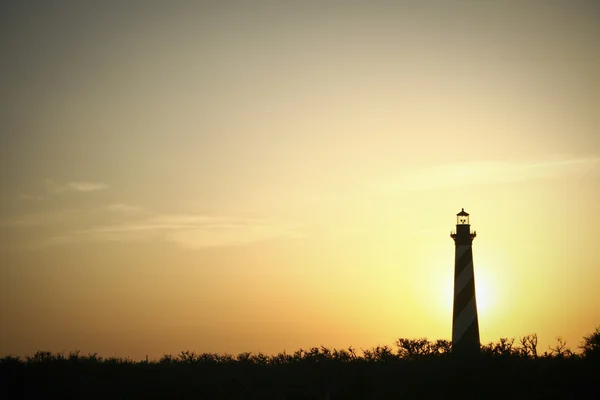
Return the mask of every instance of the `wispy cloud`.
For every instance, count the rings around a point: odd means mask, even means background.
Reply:
[[[245,245],[282,237],[298,237],[300,225],[276,223],[265,221],[255,221],[241,221],[194,227],[194,228],[170,230],[165,236],[166,240],[177,244],[183,247],[192,249],[197,248]]]
[[[7,227],[21,227],[34,226],[43,227],[54,226],[62,224],[70,224],[78,222],[83,222],[92,217],[99,218],[103,217],[109,219],[110,214],[115,214],[116,218],[126,219],[137,218],[152,214],[150,211],[140,206],[121,203],[116,203],[105,206],[92,208],[67,208],[53,211],[37,212],[19,215],[0,222],[0,226]]]
[[[178,215],[153,215],[147,218],[131,221],[92,227],[73,231],[50,238],[46,243],[47,245],[80,242],[135,242],[164,241],[173,243],[185,248],[195,249],[209,247],[238,246],[266,240],[284,236],[293,236],[298,234],[299,224],[286,224],[263,220],[208,216],[206,215],[180,214]]]
[[[140,206],[121,203],[115,203],[108,206],[108,210],[127,214],[135,214],[148,212],[149,211],[145,208]]]
[[[66,186],[69,190],[80,192],[91,192],[105,190],[109,187],[105,183],[91,182],[69,182]]]
[[[373,185],[375,190],[384,191],[398,191],[427,190],[460,185],[462,186],[505,183],[544,179],[573,175],[584,175],[600,167],[600,158],[596,157],[580,158],[566,158],[562,157],[531,162],[500,161],[453,163],[405,171],[397,176],[382,180]]]
[[[98,213],[98,209],[88,209],[72,208],[70,209],[65,209],[52,212],[38,212],[19,215],[0,222],[0,227],[45,227],[68,223],[84,219]]]
[[[89,209],[70,209],[54,212],[28,214],[0,224],[0,226],[7,228],[33,229],[38,227],[51,228],[55,233],[27,247],[31,249],[39,249],[57,245],[73,243],[94,243],[109,242],[122,243],[145,242],[168,242],[187,249],[197,249],[211,247],[238,246],[282,237],[298,236],[301,225],[271,220],[197,214],[168,214],[156,213],[143,207],[121,203],[116,203],[104,207]],[[112,222],[98,224],[100,220]]]
[[[64,184],[60,184],[50,179],[46,179],[45,184],[48,191],[52,193],[57,194],[68,192],[93,192],[100,191],[108,189],[108,185],[106,183],[98,182],[74,181],[68,182]]]

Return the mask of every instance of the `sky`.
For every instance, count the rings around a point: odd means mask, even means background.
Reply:
[[[365,349],[407,338],[451,339],[454,242],[449,236],[461,207],[471,214],[475,276],[482,343],[537,333],[542,353],[561,335],[573,350],[600,322],[600,255],[597,245],[600,227],[600,7],[596,1],[427,0],[423,1],[218,1],[9,1],[0,3],[0,355],[29,355],[38,350],[73,351],[139,359],[189,351],[227,353],[293,351],[314,346]]]

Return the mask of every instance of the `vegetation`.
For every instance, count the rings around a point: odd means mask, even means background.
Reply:
[[[95,354],[83,355],[76,351],[66,355],[40,351],[30,357],[23,358],[8,356],[0,359],[0,389],[2,398],[45,398],[53,395],[75,398],[124,398],[329,399],[440,398],[600,398],[600,326],[584,339],[578,352],[571,351],[562,339],[558,338],[556,344],[540,354],[536,335],[527,335],[518,340],[505,338],[482,346],[480,357],[469,361],[461,360],[451,353],[451,342],[444,340],[431,342],[426,339],[397,339],[394,348],[382,346],[357,352],[354,348],[332,350],[324,347],[274,355],[243,353],[236,356],[226,354],[183,352],[176,356],[166,355],[156,361],[135,361],[119,358],[103,358]]]

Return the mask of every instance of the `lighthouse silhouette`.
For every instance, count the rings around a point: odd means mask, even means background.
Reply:
[[[480,350],[480,340],[475,285],[472,248],[472,241],[476,236],[476,232],[470,232],[469,214],[463,210],[457,214],[456,232],[451,232],[450,236],[454,239],[455,243],[454,299],[453,304],[452,337],[452,353],[463,356],[476,355]]]

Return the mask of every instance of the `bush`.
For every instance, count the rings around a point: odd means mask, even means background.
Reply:
[[[135,361],[115,357],[103,359],[96,354],[82,355],[77,351],[64,356],[46,351],[36,352],[33,356],[24,358],[9,356],[0,359],[0,385],[11,393],[10,398],[70,397],[75,398],[188,398],[368,398],[454,398],[463,395],[465,390],[480,398],[545,398],[549,397],[600,398],[600,382],[597,378],[600,358],[600,326],[593,333],[584,337],[581,356],[573,354],[561,338],[542,355],[538,355],[536,334],[525,335],[517,341],[513,338],[502,338],[497,342],[481,346],[481,357],[466,361],[451,356],[451,343],[447,340],[430,341],[425,338],[400,338],[395,343],[397,349],[385,345],[363,350],[361,356],[351,347],[347,349],[331,349],[321,346],[286,354],[270,355],[246,352],[236,356],[184,351],[176,356],[166,354],[156,361]]]
[[[589,335],[584,337],[584,341],[580,347],[582,350],[584,357],[589,358],[600,359],[600,325]]]

